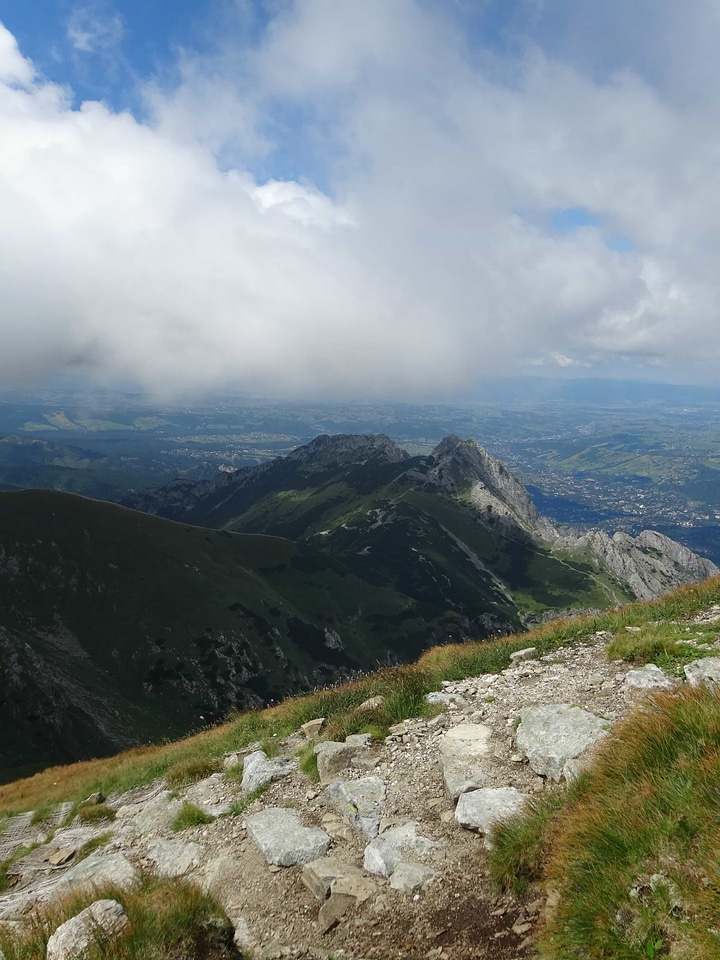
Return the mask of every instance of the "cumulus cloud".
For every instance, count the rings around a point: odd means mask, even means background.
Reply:
[[[165,391],[226,385],[268,392],[427,396],[460,391],[481,377],[541,362],[568,369],[626,363],[665,368],[668,375],[713,378],[720,358],[716,248],[720,242],[718,136],[714,116],[720,77],[708,59],[697,70],[704,94],[689,105],[676,54],[664,73],[658,57],[676,20],[671,2],[653,2],[655,18],[647,37],[625,22],[620,43],[595,23],[597,7],[574,1],[548,0],[541,6],[518,0],[503,28],[507,47],[490,46],[459,10],[418,0],[307,0],[284,3],[253,44],[227,37],[213,56],[181,53],[177,83],[171,88],[149,80],[144,90],[150,118],[140,119],[93,101],[73,110],[69,92],[38,76],[6,29],[0,27],[0,375],[5,383],[41,379],[72,366]],[[683,5],[687,37],[720,30],[704,0]],[[552,228],[552,214],[571,208],[590,211],[589,222],[561,233]],[[583,69],[583,29],[600,37],[592,62]],[[292,180],[277,172],[283,164],[300,168]],[[565,37],[551,26],[574,20]],[[625,18],[626,5],[607,0]]]

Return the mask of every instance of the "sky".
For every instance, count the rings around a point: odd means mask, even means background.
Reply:
[[[57,375],[79,375],[99,384],[131,383],[159,396],[221,389],[289,396],[438,398],[468,395],[485,378],[502,375],[637,377],[674,382],[720,384],[720,6],[710,0],[358,0],[0,0],[0,387],[39,387]]]

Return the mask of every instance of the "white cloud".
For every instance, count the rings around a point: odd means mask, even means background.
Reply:
[[[512,61],[467,48],[459,22],[420,0],[307,0],[284,5],[256,47],[226,45],[211,59],[182,54],[180,85],[170,90],[147,84],[152,123],[92,102],[74,111],[59,88],[37,78],[6,30],[0,32],[0,286],[3,379],[41,378],[74,363],[163,390],[231,383],[252,390],[422,396],[460,390],[482,374],[509,371],[538,358],[559,368],[634,362],[713,379],[720,356],[716,252],[720,242],[720,142],[712,97],[688,107],[671,75],[661,82],[645,64],[656,62],[647,50],[637,63],[607,58],[613,69],[582,71],[573,42],[543,50],[543,20]],[[554,210],[580,206],[593,211],[601,224],[556,235],[540,226]],[[292,148],[303,158],[306,180],[261,179],[251,172]],[[608,249],[607,233],[629,237],[631,251]],[[708,16],[704,0],[683,6],[690,21]],[[720,94],[720,75],[701,74]],[[543,7],[566,9],[564,0]]]
[[[67,24],[66,34],[74,49],[83,53],[92,53],[105,52],[118,46],[122,40],[125,30],[123,20],[118,14],[96,5],[74,7]]]

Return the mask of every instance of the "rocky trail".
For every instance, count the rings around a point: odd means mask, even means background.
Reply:
[[[341,743],[323,742],[321,717],[278,744],[276,756],[268,757],[259,744],[224,757],[225,771],[173,792],[161,781],[104,800],[115,812],[115,820],[51,829],[67,815],[69,806],[54,810],[54,823],[33,823],[30,813],[8,819],[0,839],[0,859],[22,846],[38,845],[8,868],[9,891],[0,898],[0,926],[20,930],[36,908],[86,883],[131,885],[143,871],[193,880],[217,895],[234,925],[236,945],[246,954],[268,960],[277,957],[414,958],[431,960],[512,959],[532,956],[535,928],[546,906],[541,896],[531,892],[525,901],[498,894],[487,874],[486,853],[494,822],[519,808],[525,799],[577,774],[592,748],[646,691],[684,682],[697,683],[720,680],[718,641],[698,648],[699,661],[686,667],[687,682],[669,678],[652,664],[639,670],[606,657],[607,632],[538,658],[533,648],[513,654],[513,664],[501,673],[447,683],[429,698],[442,711],[431,719],[411,719],[395,726],[383,744],[359,734]],[[296,751],[314,740],[321,780],[317,784],[299,770]],[[215,819],[176,833],[172,824],[187,802]],[[61,929],[49,958],[68,960],[78,954],[77,940]],[[123,925],[110,907],[94,905],[120,929]],[[720,619],[720,608],[711,608],[697,620]]]

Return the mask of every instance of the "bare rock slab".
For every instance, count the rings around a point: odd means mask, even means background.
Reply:
[[[241,892],[247,880],[247,870],[240,861],[225,853],[205,864],[201,881],[202,889],[210,892],[221,904],[234,929],[234,944],[240,951],[253,952],[257,946],[257,941],[243,912],[243,901]]]
[[[463,827],[476,832],[486,837],[490,837],[495,826],[520,811],[528,797],[513,787],[502,788],[484,788],[464,794],[459,798],[455,813],[455,819]]]
[[[366,847],[364,855],[364,868],[369,873],[389,878],[403,859],[407,859],[408,855],[420,856],[432,854],[442,847],[441,843],[434,842],[417,834],[418,822],[411,821],[390,829],[381,834]]]
[[[608,722],[580,708],[565,704],[528,707],[521,711],[521,722],[517,730],[516,741],[518,750],[528,759],[530,766],[536,774],[558,781],[564,776],[565,764],[582,755],[608,733]]]
[[[264,855],[269,864],[280,866],[292,866],[298,864],[307,864],[324,856],[329,849],[331,841],[329,836],[319,828],[302,826],[298,813],[294,810],[285,808],[271,807],[246,819],[247,834]]]
[[[687,679],[692,687],[708,686],[715,687],[720,686],[720,658],[710,657],[694,661],[685,665],[684,670]]]
[[[198,867],[204,853],[204,847],[194,842],[185,842],[179,839],[168,839],[158,838],[148,844],[146,856],[152,865],[153,872],[160,877],[175,879],[186,875]]]
[[[243,774],[241,788],[243,794],[248,795],[268,785],[293,773],[297,766],[297,761],[279,758],[268,758],[264,752],[260,750],[252,753],[243,760]]]
[[[663,690],[674,690],[675,684],[672,679],[667,676],[661,668],[654,664],[649,663],[641,668],[630,670],[626,675],[624,681],[624,691],[627,696],[633,697],[644,692]]]
[[[73,867],[58,881],[55,890],[63,894],[69,889],[76,889],[83,886],[98,886],[109,884],[122,890],[129,889],[139,878],[139,872],[123,853],[106,854],[102,852],[98,852],[91,855]]]
[[[450,798],[455,799],[464,793],[482,787],[488,779],[483,767],[491,754],[492,729],[484,724],[460,723],[450,729],[440,741],[440,761],[446,790]]]
[[[93,945],[106,942],[120,934],[128,924],[128,918],[122,906],[116,900],[104,899],[96,902],[57,928],[47,942],[47,960],[80,960]]]
[[[170,828],[173,822],[182,808],[182,802],[171,795],[170,791],[164,790],[146,802],[123,805],[115,812],[121,833],[156,834]]]
[[[325,797],[329,804],[345,817],[352,825],[366,837],[371,840],[377,837],[386,793],[386,783],[379,777],[367,777],[354,781],[336,780],[325,789]]]
[[[225,813],[230,809],[233,799],[232,792],[222,773],[216,773],[192,785],[186,790],[184,798],[186,802],[194,804],[209,816],[217,817]]]

